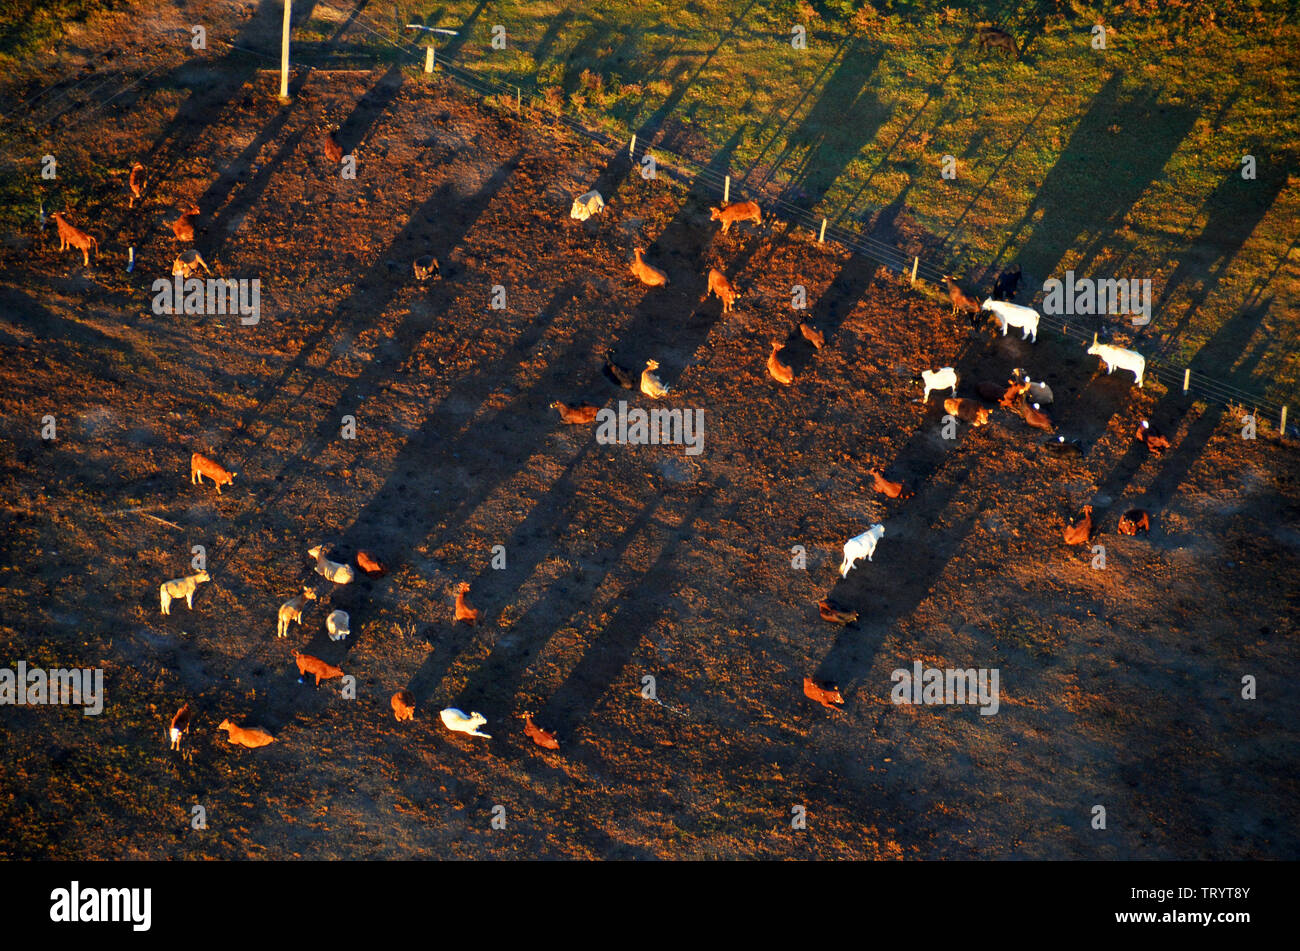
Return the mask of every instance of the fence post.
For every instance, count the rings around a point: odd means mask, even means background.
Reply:
[[[1191,372],[1189,368],[1185,369],[1182,392],[1186,395],[1188,393],[1190,384],[1190,376]]]
[[[426,54],[424,70],[425,73],[431,73],[434,71],[435,59],[435,50],[433,46],[429,45],[426,50]]]
[[[731,181],[729,174],[724,179],[724,190],[723,201],[724,205],[729,203],[730,180]]]
[[[914,262],[911,274],[911,284],[914,285],[916,281],[917,273],[919,265],[919,256],[914,256]]]
[[[1286,424],[1288,407],[1284,405],[1281,410],[1280,423],[1280,434],[1283,439],[1286,435]]]
[[[823,217],[821,224],[818,241],[820,243],[824,243],[824,237],[827,224],[827,219]]]
[[[279,98],[283,102],[288,101],[289,79],[289,52],[291,17],[292,0],[283,0],[283,23],[281,61],[281,78]]]

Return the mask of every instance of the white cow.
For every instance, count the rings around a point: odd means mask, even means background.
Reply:
[[[1014,326],[1023,329],[1022,339],[1032,339],[1035,343],[1040,315],[1032,308],[1005,301],[1000,301],[989,298],[984,301],[981,309],[992,311],[1000,323],[1003,337],[1007,335],[1009,327]]]
[[[350,618],[346,612],[336,609],[326,617],[327,635],[331,641],[337,641],[345,639],[350,633]]]
[[[571,218],[584,221],[603,210],[605,203],[599,192],[595,190],[591,190],[574,200],[571,210]]]
[[[849,540],[844,546],[844,560],[840,569],[842,577],[846,578],[848,573],[855,565],[858,560],[865,556],[870,562],[876,546],[885,531],[883,524],[875,524],[867,531],[860,535]]]
[[[478,731],[478,727],[486,724],[486,719],[480,713],[474,712],[468,715],[456,708],[447,708],[440,711],[440,716],[445,726],[450,730],[484,738],[492,738],[488,734]]]
[[[924,384],[924,391],[923,402],[927,402],[931,391],[951,388],[952,396],[955,397],[958,380],[958,376],[954,368],[946,367],[935,371],[928,370],[922,371],[919,378],[914,378],[913,382]]]
[[[1095,335],[1094,342],[1086,351],[1089,355],[1098,355],[1109,376],[1115,368],[1128,370],[1134,373],[1137,385],[1142,389],[1145,366],[1145,359],[1140,353],[1111,345],[1098,343]]]
[[[192,598],[199,584],[210,581],[210,576],[206,570],[201,570],[196,573],[188,576],[167,581],[160,586],[160,596],[161,614],[170,615],[169,607],[172,600],[184,597],[188,606],[192,611]]]

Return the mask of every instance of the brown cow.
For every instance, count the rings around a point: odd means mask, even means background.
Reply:
[[[1092,505],[1085,505],[1082,509],[1080,515],[1069,522],[1064,529],[1063,536],[1065,542],[1070,545],[1086,544],[1092,532]]]
[[[327,131],[324,138],[323,144],[326,157],[331,163],[336,165],[342,162],[344,155],[343,149],[337,140],[335,134],[337,127]]]
[[[299,683],[303,683],[303,677],[309,673],[315,675],[317,688],[323,679],[329,679],[343,676],[342,670],[312,656],[293,650],[292,654],[296,661],[300,674]]]
[[[842,609],[829,600],[822,600],[818,602],[819,614],[822,619],[830,623],[849,624],[856,622],[859,616],[857,611]]]
[[[221,486],[232,484],[233,479],[239,473],[228,471],[213,460],[195,451],[191,458],[191,478],[192,484],[202,484],[205,475],[215,482],[218,495],[221,495]]]
[[[454,621],[464,621],[472,626],[479,620],[480,612],[469,603],[466,597],[470,589],[469,582],[462,582],[457,586],[454,616]]]
[[[559,742],[555,735],[539,728],[532,722],[531,713],[525,713],[521,715],[525,722],[525,732],[533,741],[537,745],[544,748],[554,750],[559,749]]]
[[[799,325],[799,330],[803,337],[815,348],[820,350],[825,346],[825,337],[823,332],[808,323],[801,322]]]
[[[60,252],[70,247],[80,250],[83,254],[84,265],[89,267],[89,252],[92,245],[97,255],[99,251],[97,239],[87,233],[82,231],[64,220],[63,213],[55,212],[49,216],[55,220],[60,241]]]
[[[384,564],[367,551],[362,550],[357,552],[355,560],[358,568],[370,577],[382,577],[386,572],[386,568]]]
[[[1136,535],[1139,531],[1145,533],[1149,532],[1150,526],[1149,513],[1139,509],[1133,509],[1124,513],[1119,520],[1118,531],[1122,534],[1132,536]]]
[[[832,685],[825,687],[818,686],[810,677],[804,677],[804,695],[830,709],[839,709],[839,705],[843,704],[844,700],[836,686]]]
[[[914,494],[903,483],[895,482],[885,479],[879,470],[872,469],[867,472],[872,477],[874,490],[883,494],[892,499],[909,498]]]
[[[722,313],[729,313],[732,309],[735,299],[739,293],[722,272],[711,267],[707,276],[708,289],[705,298],[710,294],[716,295],[722,303]]]
[[[987,425],[992,411],[980,405],[975,401],[963,398],[945,398],[944,403],[945,411],[976,427]]]
[[[228,719],[224,719],[217,729],[227,730],[229,743],[245,746],[247,748],[258,748],[274,742],[274,738],[265,730],[259,727],[243,728],[235,725]]]
[[[956,283],[953,277],[949,275],[943,275],[952,308],[951,316],[956,316],[958,310],[976,315],[972,320],[972,324],[978,323],[978,315],[982,313],[980,302],[966,295]]]
[[[761,211],[756,202],[741,202],[739,203],[725,204],[721,207],[711,208],[711,220],[721,221],[722,225],[721,230],[723,234],[727,233],[731,225],[740,221],[751,221],[757,224],[761,224]]]
[[[413,720],[415,712],[415,699],[409,691],[402,690],[393,694],[390,701],[396,720],[400,722],[404,720]]]
[[[599,408],[594,405],[582,403],[570,405],[560,401],[554,401],[549,407],[557,410],[563,422],[569,424],[589,424],[595,421]]]

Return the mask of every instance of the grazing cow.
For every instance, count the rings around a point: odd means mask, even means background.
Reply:
[[[1011,54],[1014,58],[1019,59],[1019,52],[1014,38],[1009,33],[994,27],[981,27],[978,34],[978,44],[981,50],[992,49],[1000,49]]]
[[[1001,326],[1003,337],[1007,335],[1009,327],[1014,326],[1022,329],[1022,339],[1029,339],[1036,343],[1036,337],[1040,316],[1036,310],[1009,302],[996,300],[990,297],[983,302],[982,309],[992,311]]]
[[[1098,355],[1109,376],[1116,368],[1133,371],[1138,388],[1142,388],[1145,368],[1145,359],[1140,353],[1112,345],[1098,343],[1096,333],[1093,344],[1087,348],[1086,352],[1090,355]]]
[[[193,241],[195,237],[194,219],[201,213],[198,205],[191,205],[188,211],[182,213],[178,219],[170,224],[176,238],[181,241]]]
[[[824,333],[815,327],[805,322],[799,323],[799,330],[802,336],[816,349],[821,350],[825,345],[825,338]]]
[[[221,486],[226,485],[231,485],[238,472],[230,472],[213,460],[195,451],[191,457],[191,484],[203,484],[203,475],[212,479],[216,486],[217,494],[221,496]]]
[[[1092,505],[1084,505],[1078,517],[1071,519],[1064,529],[1063,534],[1064,541],[1070,545],[1076,545],[1086,543],[1092,534]]]
[[[1118,530],[1122,535],[1134,536],[1140,532],[1148,533],[1150,529],[1150,520],[1149,515],[1145,510],[1133,509],[1124,513],[1119,520]]]
[[[585,221],[604,210],[605,202],[598,190],[590,190],[574,200],[571,209],[571,218],[580,221]]]
[[[872,477],[874,490],[892,499],[906,499],[912,497],[912,491],[906,487],[904,483],[887,480],[879,470],[868,470],[868,474]]]
[[[174,260],[172,270],[173,275],[187,279],[197,274],[201,271],[210,275],[211,271],[200,253],[193,249],[188,249],[177,256]]]
[[[722,303],[722,313],[728,313],[732,310],[735,298],[740,294],[722,272],[714,268],[710,268],[707,277],[707,287],[706,298],[711,294],[716,295]]]
[[[401,690],[392,695],[390,702],[395,718],[399,722],[406,720],[413,720],[415,713],[415,698],[408,690]]]
[[[343,160],[344,154],[342,147],[338,141],[335,134],[338,130],[338,126],[326,131],[323,141],[324,152],[327,159],[331,164],[336,165],[340,164]]]
[[[803,683],[804,695],[829,709],[839,709],[844,700],[836,685],[819,686],[810,677],[805,677]]]
[[[721,234],[727,234],[730,226],[738,221],[751,221],[757,225],[761,225],[761,211],[757,203],[751,201],[728,204],[718,207],[711,208],[711,220],[721,221]]]
[[[49,216],[55,220],[60,241],[59,251],[63,251],[70,247],[83,252],[84,266],[89,267],[89,253],[92,245],[97,255],[99,251],[97,239],[67,222],[61,212],[54,212]]]
[[[536,726],[533,721],[531,713],[525,713],[520,715],[525,721],[525,733],[537,746],[547,749],[554,750],[559,749],[559,742],[555,735]]]
[[[315,686],[318,687],[323,679],[330,679],[343,676],[342,670],[312,656],[293,650],[292,653],[300,673],[298,681],[301,685],[306,674],[310,673],[315,676]]]
[[[819,614],[822,620],[832,623],[844,625],[855,623],[859,617],[859,612],[842,608],[828,600],[820,600],[818,604]]]
[[[844,558],[840,570],[842,577],[846,578],[848,573],[855,565],[857,561],[864,557],[871,561],[876,545],[885,532],[884,524],[875,524],[867,531],[849,540],[844,546]]]

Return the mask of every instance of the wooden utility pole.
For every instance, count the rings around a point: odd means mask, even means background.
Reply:
[[[289,51],[291,16],[292,0],[284,0],[284,9],[281,59],[281,77],[279,99],[286,103],[289,99]]]

